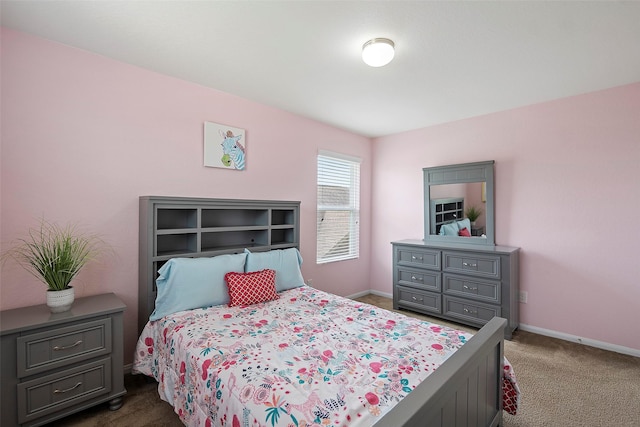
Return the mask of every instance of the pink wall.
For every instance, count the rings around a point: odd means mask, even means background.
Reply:
[[[640,240],[640,229],[632,219],[640,207],[640,83],[600,92],[442,125],[374,140],[348,133],[283,111],[10,30],[2,29],[0,188],[0,251],[43,216],[53,221],[78,222],[106,237],[115,250],[113,256],[84,270],[76,287],[80,296],[113,291],[127,303],[126,353],[131,355],[136,341],[138,200],[139,195],[160,195],[301,200],[301,248],[304,258],[303,273],[316,287],[344,295],[372,289],[391,294],[391,241],[423,236],[422,167],[494,159],[496,163],[497,243],[521,247],[521,288],[529,293],[529,303],[520,307],[523,324],[639,349],[640,340],[632,327],[640,310],[640,263],[635,248]],[[319,148],[362,157],[362,228],[360,260],[315,265],[315,156]],[[202,167],[203,121],[212,121],[247,129],[248,164],[244,173]],[[0,275],[0,309],[44,303],[44,286],[13,264],[5,264]]]
[[[167,195],[230,198],[301,200],[301,251],[304,258],[303,273],[316,287],[345,296],[369,289],[369,256],[371,145],[369,139],[273,108],[21,33],[2,28],[1,203],[0,216],[2,251],[42,217],[62,223],[74,222],[103,235],[116,252],[101,265],[90,265],[81,275],[75,286],[78,296],[115,292],[127,304],[125,347],[126,355],[132,355],[136,339],[137,303],[138,197],[142,195]],[[362,157],[362,244],[361,259],[317,266],[315,260],[316,155],[319,148]],[[246,129],[247,169],[241,172],[203,167],[203,124],[206,120]],[[6,263],[1,272],[0,308],[5,309],[45,303],[45,287],[14,264]]]
[[[498,244],[521,247],[521,290],[528,292],[528,304],[521,304],[521,323],[535,327],[640,350],[640,335],[636,329],[640,307],[640,260],[637,249],[640,241],[640,229],[635,219],[640,207],[640,83],[427,128],[374,140],[372,212],[372,289],[390,293],[392,279],[390,241],[408,238],[423,238],[423,200],[422,167],[495,159],[496,193],[496,240]]]

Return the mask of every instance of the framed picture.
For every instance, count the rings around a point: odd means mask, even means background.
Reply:
[[[244,170],[246,162],[246,151],[245,130],[225,125],[209,122],[205,122],[204,127],[204,166],[236,170]]]

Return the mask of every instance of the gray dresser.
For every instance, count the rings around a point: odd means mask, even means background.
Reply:
[[[125,393],[123,369],[123,313],[126,307],[113,293],[76,299],[70,311],[52,314],[46,305],[41,305],[2,311],[0,317],[2,399],[1,426],[39,426],[103,402],[109,402],[111,410],[119,409],[122,405],[122,397]]]
[[[505,338],[511,339],[513,331],[519,326],[518,295],[519,284],[518,282],[519,248],[500,246],[466,245],[457,243],[431,242],[420,240],[403,240],[393,242],[393,301],[394,309],[402,308],[476,327],[481,327],[495,316],[503,317],[509,321],[505,333]]]

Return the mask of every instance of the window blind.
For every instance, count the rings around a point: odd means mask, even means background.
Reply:
[[[359,254],[360,159],[335,154],[323,153],[318,155],[317,168],[317,264],[357,258]]]

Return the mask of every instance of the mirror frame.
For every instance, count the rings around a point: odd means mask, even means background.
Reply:
[[[433,242],[473,244],[495,246],[494,167],[495,161],[488,161],[435,167],[423,168],[424,190],[424,240]],[[435,185],[469,183],[486,182],[486,201],[485,206],[486,228],[485,232],[486,238],[476,237],[442,236],[430,234],[431,226],[431,207],[430,186]]]

